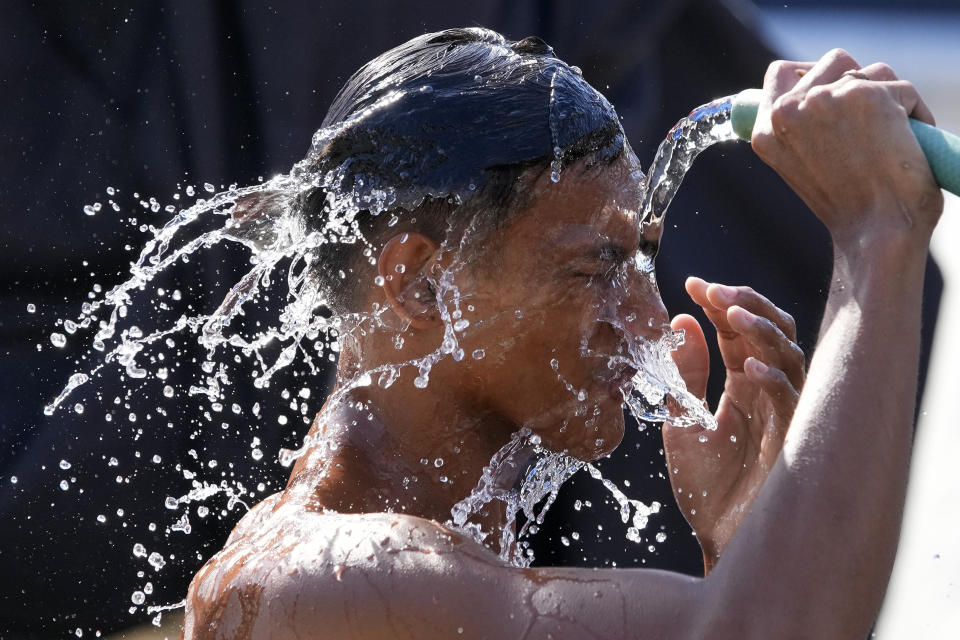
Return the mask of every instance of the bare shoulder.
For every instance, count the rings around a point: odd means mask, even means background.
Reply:
[[[225,548],[208,562],[193,580],[188,597],[184,635],[186,639],[297,638],[319,637],[345,639],[456,637],[476,638],[577,637],[619,638],[634,637],[639,615],[655,637],[662,611],[654,604],[690,581],[655,580],[655,572],[567,569],[520,569],[503,564],[498,557],[468,536],[432,521],[400,514],[322,514],[285,504],[275,497],[264,501],[241,521]],[[643,584],[652,580],[674,586],[641,594]]]
[[[449,578],[467,571],[494,579],[499,571],[510,572],[496,556],[466,536],[432,521],[401,514],[351,514],[319,513],[282,502],[277,495],[261,502],[238,524],[223,550],[210,559],[193,580],[187,600],[185,638],[256,638],[313,637],[321,627],[326,638],[423,637],[424,625],[444,627],[442,622],[455,614],[443,605],[459,588],[463,602],[473,601],[477,592]],[[442,635],[457,635],[457,627],[441,630]]]

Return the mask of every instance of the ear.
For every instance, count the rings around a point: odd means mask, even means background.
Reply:
[[[383,281],[382,288],[388,303],[397,315],[411,326],[418,329],[426,329],[441,325],[441,321],[437,307],[435,293],[428,281],[426,275],[439,248],[435,242],[425,235],[414,232],[405,232],[392,237],[384,246],[378,261],[378,271]]]

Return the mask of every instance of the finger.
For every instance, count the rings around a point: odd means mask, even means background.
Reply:
[[[725,310],[735,305],[739,306],[756,315],[766,318],[774,323],[790,340],[795,342],[797,336],[795,320],[792,316],[775,305],[766,297],[747,286],[732,286],[714,283],[708,286],[706,293],[709,300],[714,307]]]
[[[767,366],[781,370],[786,373],[788,379],[796,391],[802,388],[805,375],[805,356],[798,346],[786,337],[775,324],[766,318],[753,314],[738,306],[732,306],[727,313],[731,327],[746,338],[756,351],[757,356],[745,359],[743,367],[746,372],[746,360],[759,359]]]
[[[853,70],[859,70],[860,66],[857,62],[849,53],[842,49],[833,49],[825,54],[820,60],[799,79],[794,86],[792,92],[802,93],[817,85],[829,84],[837,81],[847,72]]]
[[[702,307],[710,304],[707,295],[707,289],[709,285],[705,280],[695,276],[689,276],[685,282],[685,289],[693,301]]]
[[[784,60],[779,60],[770,64],[766,72],[763,85],[764,93],[775,97],[792,90],[804,75],[815,66],[816,62],[800,62]]]
[[[862,68],[858,71],[872,81],[895,81],[899,79],[893,69],[885,63],[881,62],[876,62]]]
[[[671,354],[689,392],[702,399],[706,394],[706,389],[709,372],[709,352],[705,336],[699,322],[691,316],[686,314],[680,314],[671,320],[671,328],[676,331],[684,331],[684,343]]]
[[[905,81],[884,82],[884,85],[905,110],[909,117],[926,123],[936,127],[936,123],[932,113],[922,99],[912,83]]]
[[[935,126],[935,120],[932,113],[920,97],[914,86],[908,82],[900,80],[893,69],[885,63],[877,62],[857,70],[845,71],[844,78],[854,80],[882,82],[890,89],[892,94],[904,108],[910,117]]]
[[[745,362],[745,372],[748,378],[762,389],[770,398],[773,411],[784,420],[772,421],[778,430],[772,434],[764,434],[765,438],[771,435],[782,436],[788,427],[799,400],[799,394],[790,382],[784,371],[769,366],[754,358],[748,358]]]
[[[685,284],[686,289],[692,300],[702,308],[710,321],[718,332],[718,337],[725,339],[733,339],[738,336],[729,326],[726,316],[726,306],[717,306],[709,299],[708,290],[711,285],[702,279],[695,277],[689,277]]]

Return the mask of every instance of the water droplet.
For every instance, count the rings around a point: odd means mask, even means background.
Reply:
[[[83,211],[86,215],[91,216],[95,215],[96,211],[92,205],[86,205],[83,207]]]
[[[10,479],[11,484],[17,484],[18,480],[18,477],[16,476],[11,476]]]
[[[263,453],[261,449],[257,448],[256,448],[251,451],[251,456],[254,460],[258,461],[262,459],[263,457]]]
[[[168,496],[165,500],[164,506],[168,509],[174,510],[178,508],[179,502],[177,498]]]
[[[480,360],[484,358],[485,356],[485,351],[482,349],[477,349],[472,352],[472,357],[476,360]]]
[[[174,390],[172,386],[168,385],[164,386],[163,391],[164,396],[168,398],[173,397],[174,393]]]
[[[443,459],[438,457],[434,461],[434,465],[436,468],[440,468],[444,465],[444,461]]]
[[[66,338],[63,334],[56,332],[50,334],[50,340],[54,347],[63,348],[66,344]]]
[[[106,516],[103,514],[99,514],[97,517],[97,521],[100,523],[105,523],[106,521]]]
[[[416,388],[422,389],[427,387],[429,382],[428,378],[421,375],[416,377],[413,382]]]
[[[131,596],[131,601],[136,605],[142,605],[145,601],[145,595],[143,591],[137,590]]]
[[[469,320],[464,319],[460,319],[454,323],[453,327],[455,331],[460,332],[467,328],[470,324]]]
[[[69,485],[68,481],[64,479],[65,480],[61,480],[59,484],[59,488],[64,491],[68,490],[69,489]]]
[[[133,547],[133,555],[136,557],[147,557],[147,551],[142,543],[136,543]]]
[[[162,555],[157,552],[152,552],[149,556],[147,562],[153,567],[155,571],[158,571],[164,567],[166,563]]]
[[[205,518],[209,513],[209,508],[203,505],[201,505],[197,507],[197,515],[201,518]]]
[[[35,313],[36,309],[36,305],[33,303],[28,303],[26,307],[27,312],[30,313]]]
[[[663,532],[658,532],[655,537],[656,541],[659,543],[663,543],[667,539],[667,535]]]
[[[79,414],[83,414],[84,410],[84,405],[81,403],[77,403],[74,405],[74,409],[75,413]]]
[[[213,184],[209,183],[204,183],[203,187],[207,192],[212,193],[215,191],[215,187]]]
[[[383,276],[379,275],[377,275],[374,279],[374,284],[379,287],[380,287],[384,286],[386,281],[385,280]]]

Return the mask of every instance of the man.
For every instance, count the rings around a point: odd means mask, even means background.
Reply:
[[[659,340],[670,326],[687,334],[675,357],[688,389],[702,396],[707,366],[704,333],[689,315],[668,320],[651,271],[662,230],[639,219],[642,172],[608,103],[536,38],[512,43],[484,30],[455,30],[417,38],[370,63],[351,79],[331,109],[308,169],[337,173],[345,189],[392,188],[409,211],[346,221],[372,249],[322,257],[319,275],[339,312],[352,312],[357,324],[342,334],[337,387],[316,421],[285,492],[266,499],[241,521],[228,543],[195,577],[187,601],[185,637],[365,638],[422,637],[863,637],[874,618],[892,563],[904,494],[917,366],[920,294],[927,246],[943,202],[905,117],[933,120],[914,89],[881,64],[862,67],[840,50],[812,63],[775,63],[768,72],[753,145],[758,154],[782,175],[832,233],[835,275],[819,342],[806,382],[791,318],[752,290],[689,279],[686,290],[716,326],[728,375],[715,430],[668,425],[664,431],[671,481],[703,548],[708,574],[702,579],[659,571],[522,568],[497,558],[507,550],[441,523],[484,476],[484,468],[522,426],[547,448],[590,461],[612,450],[623,436],[622,389],[644,362],[636,350]],[[328,222],[330,193],[316,191],[301,202],[308,220]],[[494,503],[473,523],[487,534],[509,523]],[[335,286],[338,272],[358,278],[352,289]]]

